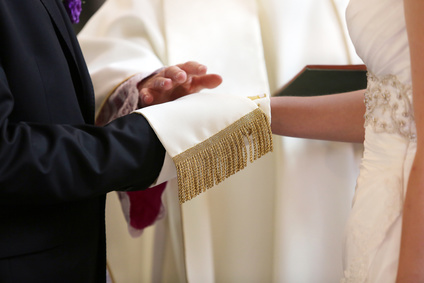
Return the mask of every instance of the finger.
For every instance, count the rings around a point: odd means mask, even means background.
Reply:
[[[156,77],[151,83],[151,84],[149,88],[161,92],[159,91],[169,90],[173,85],[173,83],[171,79],[169,78],[160,77]]]
[[[139,100],[138,105],[140,108],[148,106],[152,104],[154,99],[150,92],[148,88],[142,88],[139,93]]]
[[[185,63],[177,65],[178,66],[188,74],[191,75],[202,75],[206,74],[207,70],[207,67],[204,65],[194,61],[189,61]]]
[[[187,76],[186,72],[179,67],[177,66],[170,66],[172,67],[167,67],[164,71],[164,77],[172,80],[173,84],[180,84],[185,82],[187,78]]]
[[[216,74],[208,74],[206,75],[194,77],[192,79],[192,88],[197,91],[199,91],[202,89],[206,88],[210,89],[215,88],[221,84],[222,82],[222,77]]]
[[[147,106],[151,105],[153,103],[154,99],[152,95],[146,94],[148,95],[144,95],[143,98],[143,104]]]

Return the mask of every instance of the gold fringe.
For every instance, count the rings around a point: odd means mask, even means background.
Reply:
[[[181,204],[191,199],[217,184],[223,181],[228,177],[243,169],[247,166],[248,156],[251,163],[269,152],[273,151],[273,145],[271,129],[268,117],[261,109],[257,108],[208,139],[176,156],[173,158],[177,171],[179,198]],[[247,148],[245,144],[246,140],[249,143]]]

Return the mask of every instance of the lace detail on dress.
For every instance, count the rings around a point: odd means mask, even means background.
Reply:
[[[412,103],[412,87],[413,86],[401,83],[395,75],[387,75],[380,78],[369,72],[368,75],[368,85],[367,90],[365,93],[365,103],[366,107],[365,120],[365,126],[370,125],[377,132],[382,132],[398,134],[412,141],[416,141],[416,131]]]
[[[401,215],[403,204],[400,191],[394,188],[401,187],[401,179],[394,179],[390,181],[395,185],[391,188],[385,190],[386,195],[380,199],[382,209],[381,209],[378,217],[373,217],[372,213],[370,217],[377,221],[369,222],[354,218],[350,220],[348,227],[348,232],[350,233],[347,240],[351,246],[355,251],[350,263],[344,271],[343,277],[340,281],[340,283],[362,283],[366,282],[368,276],[369,268],[376,250],[383,241],[390,226],[394,223],[395,219]]]

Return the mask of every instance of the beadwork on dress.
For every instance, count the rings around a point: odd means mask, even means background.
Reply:
[[[381,244],[385,241],[390,227],[401,217],[403,208],[404,180],[402,174],[391,174],[387,172],[402,172],[405,160],[405,152],[409,145],[409,141],[416,142],[416,131],[412,103],[412,86],[401,82],[396,75],[389,75],[378,77],[369,72],[367,89],[365,93],[365,126],[370,127],[376,134],[384,133],[398,135],[406,139],[406,142],[395,139],[389,139],[385,144],[390,144],[399,149],[391,154],[382,153],[375,149],[375,139],[382,139],[378,134],[367,138],[373,146],[365,146],[364,158],[361,164],[361,171],[357,181],[355,200],[347,226],[348,234],[346,238],[346,249],[349,253],[349,260],[346,264],[341,283],[356,283],[371,282],[369,278],[372,264]],[[372,202],[366,202],[371,199],[378,199],[378,205]],[[383,166],[386,160],[389,165]],[[404,151],[401,150],[403,145]]]
[[[412,141],[416,140],[416,131],[412,103],[412,86],[400,82],[395,75],[387,75],[379,78],[368,71],[368,85],[367,90],[365,93],[365,101],[366,110],[365,117],[365,126],[371,125],[376,132],[395,133],[407,138]]]

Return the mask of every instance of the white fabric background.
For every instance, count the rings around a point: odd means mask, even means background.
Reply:
[[[208,192],[184,204],[181,209],[176,203],[176,192],[171,183],[164,197],[167,208],[166,217],[137,239],[130,239],[115,194],[109,194],[107,208],[108,260],[117,283],[132,282],[286,282],[290,283],[337,282],[341,275],[341,255],[342,235],[354,188],[362,146],[350,144],[275,137],[275,151]],[[349,42],[344,25],[344,11],[348,0],[213,0],[108,0],[101,12],[92,19],[80,35],[80,40],[87,59],[99,99],[118,83],[136,71],[148,73],[163,65],[170,65],[190,60],[196,60],[207,65],[210,71],[223,75],[224,83],[214,91],[250,96],[262,93],[273,93],[307,64],[337,64],[360,63]]]

